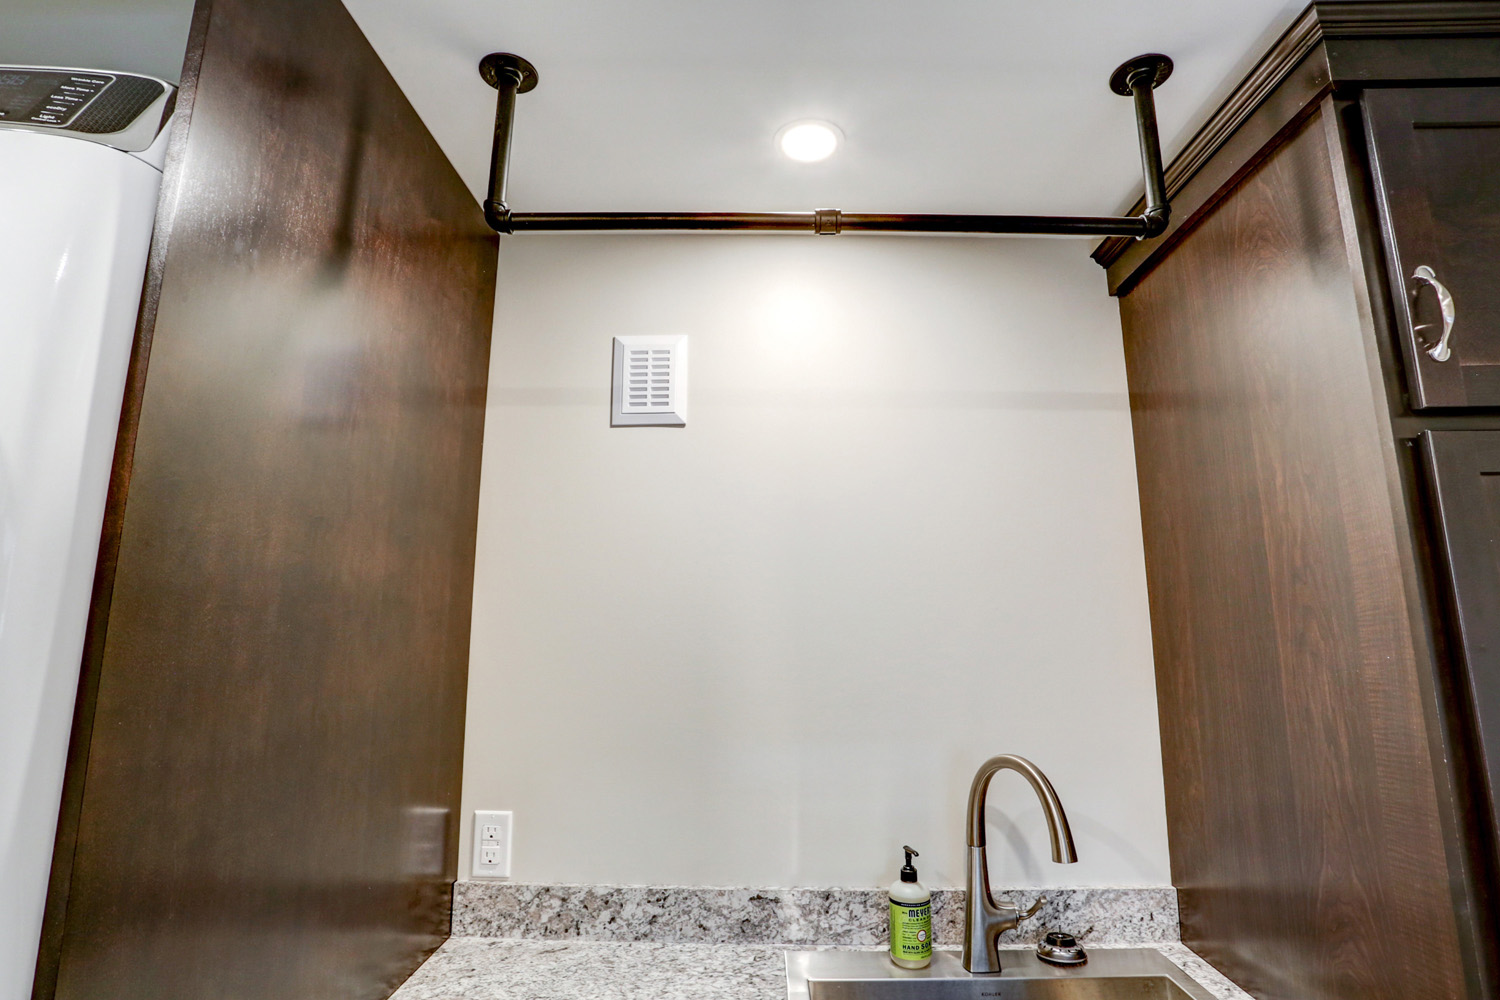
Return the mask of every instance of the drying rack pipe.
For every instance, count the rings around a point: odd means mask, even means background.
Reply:
[[[516,95],[535,88],[538,74],[529,62],[511,53],[491,53],[480,62],[480,74],[498,93],[488,197],[483,206],[487,223],[499,233],[641,231],[712,232],[778,232],[835,235],[846,232],[932,234],[1096,236],[1155,237],[1166,230],[1170,216],[1155,109],[1153,90],[1169,77],[1173,62],[1165,55],[1147,54],[1128,61],[1114,71],[1109,84],[1114,93],[1133,98],[1147,204],[1141,215],[1121,217],[1075,216],[844,213],[830,208],[811,212],[765,213],[612,212],[512,213],[505,199]]]

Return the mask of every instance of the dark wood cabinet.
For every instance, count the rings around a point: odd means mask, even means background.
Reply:
[[[1413,408],[1500,406],[1500,87],[1440,87],[1436,88],[1371,88],[1362,95],[1391,289],[1396,292],[1396,316]]]
[[[475,538],[497,245],[474,199],[339,0],[198,0],[167,163],[109,494],[33,1000],[382,1000],[448,936],[455,875]]]
[[[1430,488],[1438,554],[1446,587],[1444,595],[1457,641],[1452,678],[1460,725],[1466,726],[1472,738],[1466,748],[1473,781],[1474,809],[1485,813],[1491,830],[1500,829],[1500,431],[1424,431],[1419,444]]]
[[[1167,168],[1173,223],[1157,241],[1104,240],[1094,253],[1120,303],[1135,443],[1156,668],[1171,858],[1185,941],[1261,1000],[1480,1000],[1500,996],[1500,901],[1496,765],[1500,763],[1500,84],[1500,2],[1314,2]],[[1437,284],[1452,294],[1454,320],[1447,361],[1429,354],[1442,337]]]

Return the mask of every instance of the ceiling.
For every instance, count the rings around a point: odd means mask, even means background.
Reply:
[[[1183,143],[1305,4],[1302,0],[822,0],[347,0],[348,7],[477,198],[486,180],[495,96],[475,72],[479,57],[492,50],[514,50],[537,65],[542,83],[518,101],[509,201],[517,211],[621,210],[764,211],[836,208],[846,211],[1100,214],[1121,210],[1140,189],[1131,103],[1107,90],[1107,75],[1123,60],[1145,51],[1164,51],[1176,61],[1176,73],[1157,94],[1163,137],[1169,155]],[[177,78],[193,0],[8,0],[0,61],[104,66]],[[843,148],[824,164],[793,164],[772,146],[780,126],[805,117],[831,120],[847,135]]]
[[[1176,61],[1176,72],[1157,94],[1163,138],[1170,156],[1301,9],[1305,0],[1031,0],[574,0],[346,0],[346,4],[476,197],[486,182],[495,93],[476,74],[478,59],[491,50],[515,51],[538,66],[540,86],[518,99],[509,200],[515,211],[804,211],[822,207],[864,212],[1107,213],[1121,209],[1139,190],[1139,164],[1130,102],[1109,92],[1106,79],[1117,64],[1144,51],[1164,51]],[[831,120],[846,133],[843,148],[822,164],[796,164],[772,146],[778,127],[803,117]]]

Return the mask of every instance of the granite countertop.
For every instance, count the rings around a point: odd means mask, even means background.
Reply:
[[[784,945],[745,945],[456,937],[448,940],[394,995],[391,1000],[784,1000],[786,993]],[[1150,944],[1221,1000],[1251,999],[1185,946],[1174,942]]]

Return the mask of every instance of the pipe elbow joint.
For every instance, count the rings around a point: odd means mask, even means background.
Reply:
[[[1143,239],[1159,237],[1167,230],[1170,219],[1170,208],[1165,206],[1151,208],[1144,212],[1141,218],[1144,230],[1140,238]]]
[[[494,200],[486,200],[483,204],[484,218],[489,227],[498,233],[505,234],[512,234],[513,230],[510,209],[501,202]]]

